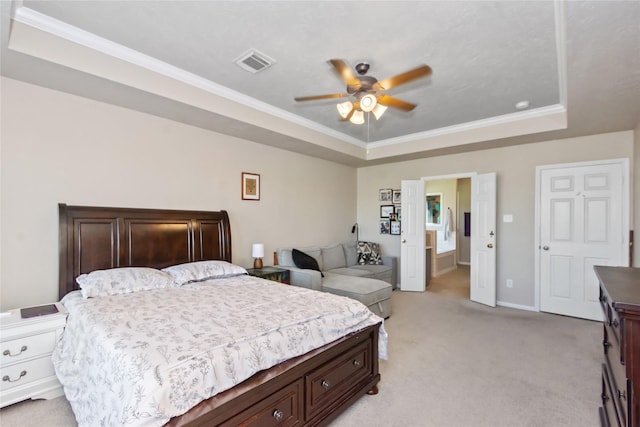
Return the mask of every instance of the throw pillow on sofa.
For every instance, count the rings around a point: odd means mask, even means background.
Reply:
[[[299,268],[304,269],[310,269],[315,270],[320,272],[322,277],[324,277],[324,275],[320,269],[318,263],[315,258],[305,253],[294,248],[292,251],[292,256],[294,264]]]
[[[359,241],[357,250],[358,256],[358,264],[363,265],[376,265],[383,264],[380,254],[379,244],[370,242]]]

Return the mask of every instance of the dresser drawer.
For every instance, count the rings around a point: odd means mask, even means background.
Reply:
[[[371,354],[370,345],[368,341],[350,349],[340,358],[314,371],[306,377],[306,385],[307,419],[311,418],[315,413],[322,410],[335,401],[337,397],[356,384],[360,381],[367,378],[372,372],[372,362],[369,356]]]
[[[56,331],[49,331],[49,332],[4,342],[1,343],[0,352],[0,366],[3,367],[30,358],[52,353],[56,342]]]
[[[45,356],[40,358],[31,360],[21,363],[0,368],[0,377],[2,380],[0,384],[0,390],[5,391],[46,377],[55,376],[54,368],[50,356]]]
[[[225,422],[220,426],[229,427],[241,426],[246,427],[273,427],[277,426],[290,427],[302,425],[303,421],[303,381],[300,379],[265,399],[259,402]]]

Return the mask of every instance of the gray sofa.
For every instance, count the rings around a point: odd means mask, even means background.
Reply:
[[[397,274],[397,261],[395,257],[381,257],[383,264],[358,264],[358,258],[356,242],[342,244],[338,243],[322,247],[318,246],[296,248],[316,259],[324,278],[319,271],[297,268],[293,260],[292,248],[278,249],[276,253],[279,266],[290,270],[290,284],[353,298],[360,301],[375,313],[384,318],[390,317],[391,307],[390,301],[392,290],[396,288]]]

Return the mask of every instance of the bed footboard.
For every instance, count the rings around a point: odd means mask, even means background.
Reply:
[[[262,372],[233,388],[201,403],[182,416],[173,418],[166,426],[205,426],[269,425],[273,423],[280,425],[325,426],[364,394],[375,394],[380,377],[378,367],[378,324],[336,341],[323,347]]]

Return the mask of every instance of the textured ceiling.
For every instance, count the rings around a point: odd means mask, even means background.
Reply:
[[[530,141],[526,134],[538,134],[538,139],[634,128],[640,118],[640,2],[464,1],[383,2],[292,2],[90,1],[49,1],[2,2],[2,74],[11,77],[288,149],[350,164],[363,164],[495,145]],[[343,83],[326,61],[332,58],[342,58],[352,65],[364,61],[372,65],[368,74],[383,79],[427,63],[433,70],[432,76],[391,90],[390,95],[419,105],[411,113],[389,108],[383,117],[360,126],[338,120],[335,99],[296,103],[293,97],[346,91]],[[252,47],[276,60],[274,66],[254,75],[238,67],[233,61]],[[515,103],[527,100],[531,109],[517,113]],[[171,92],[173,81],[188,85],[188,90]],[[19,11],[13,27],[9,23],[12,8]],[[106,59],[92,57],[95,51],[106,52]],[[121,68],[122,58],[137,68]],[[62,49],[53,40],[65,39]]]

